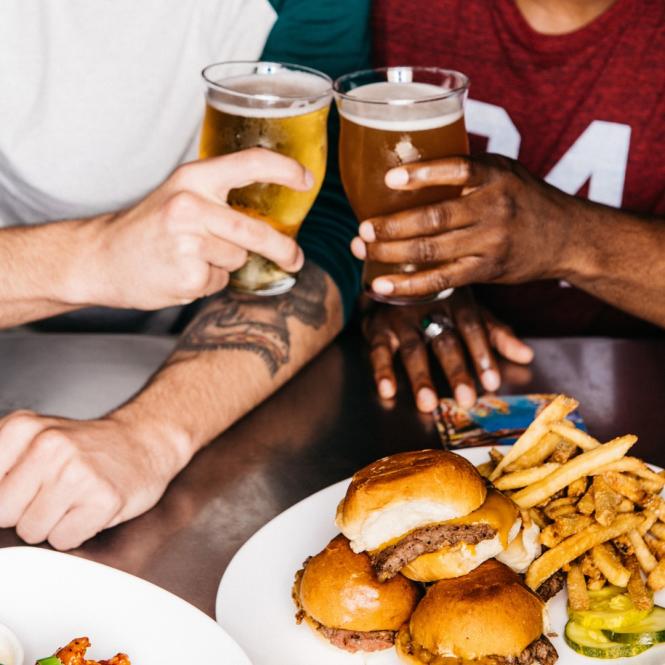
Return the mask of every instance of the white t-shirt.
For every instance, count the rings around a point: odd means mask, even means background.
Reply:
[[[199,124],[205,107],[200,72],[205,65],[222,60],[251,60],[259,58],[276,16],[268,0],[0,0],[0,226],[88,216],[118,209],[144,196],[167,176],[177,164],[196,157]]]

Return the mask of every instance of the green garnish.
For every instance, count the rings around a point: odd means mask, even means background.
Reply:
[[[54,656],[50,656],[45,658],[39,659],[35,665],[62,665],[62,661],[58,657]]]

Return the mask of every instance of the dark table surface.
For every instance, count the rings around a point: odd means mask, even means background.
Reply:
[[[382,404],[375,395],[362,343],[356,335],[346,333],[277,394],[202,451],[174,481],[159,504],[147,514],[99,535],[74,553],[138,575],[177,594],[213,616],[217,586],[224,569],[244,541],[274,516],[312,493],[352,474],[359,467],[381,456],[403,450],[437,446],[438,440],[430,418],[419,416],[404,385],[395,404]],[[531,368],[505,366],[502,393],[565,392],[580,400],[582,413],[591,432],[602,440],[633,431],[640,438],[634,453],[665,467],[665,342],[594,339],[532,340],[537,356]],[[137,389],[168,353],[173,341],[157,337],[0,334],[0,413],[18,407],[77,417],[93,417],[122,401]],[[0,530],[0,548],[21,544],[11,530]]]

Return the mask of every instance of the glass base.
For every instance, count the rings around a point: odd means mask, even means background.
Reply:
[[[404,306],[424,304],[446,299],[454,292],[454,288],[450,288],[429,296],[419,297],[406,297],[383,295],[376,293],[366,287],[365,292],[373,300],[387,304]]]
[[[296,282],[296,276],[283,270],[271,261],[254,253],[249,252],[247,261],[244,266],[232,273],[229,286],[236,291],[267,297],[284,294],[293,288]]]
[[[267,297],[281,295],[290,291],[296,283],[296,277],[290,275],[268,285],[256,288],[247,287],[242,283],[231,281],[229,285],[232,290],[243,293],[247,293],[258,296]]]

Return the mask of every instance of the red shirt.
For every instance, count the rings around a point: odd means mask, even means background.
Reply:
[[[665,216],[665,2],[661,0],[617,0],[606,12],[582,29],[565,35],[544,35],[533,31],[512,0],[374,0],[375,61],[377,65],[433,65],[460,70],[472,79],[466,115],[472,152],[492,151],[518,159],[534,174],[569,193],[617,207],[657,216]],[[554,282],[537,282],[524,285],[478,287],[480,296],[498,315],[526,334],[636,334],[654,332],[654,328],[574,288],[565,288]]]

